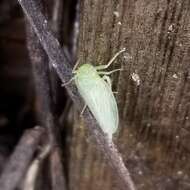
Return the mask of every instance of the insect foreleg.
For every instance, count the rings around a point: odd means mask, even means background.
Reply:
[[[108,63],[109,64],[103,65],[96,66],[96,70],[100,70],[107,69],[119,55],[126,50],[124,47],[123,49],[116,53],[111,59]]]
[[[63,87],[69,84],[74,80],[75,80],[75,77],[72,77],[69,81],[62,84],[61,86]]]
[[[82,116],[87,106],[86,104],[85,104],[80,114],[80,116]]]
[[[72,73],[76,73],[76,69],[78,66],[80,62],[80,60],[78,59],[72,70]]]

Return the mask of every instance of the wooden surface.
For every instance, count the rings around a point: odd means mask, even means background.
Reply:
[[[81,63],[106,64],[111,57],[118,51],[124,47],[127,49],[126,53],[120,56],[114,63],[112,69],[123,67],[125,71],[112,75],[113,85],[113,89],[118,91],[117,100],[120,113],[120,128],[115,136],[114,141],[117,143],[123,158],[129,167],[130,171],[138,189],[168,189],[190,189],[190,86],[190,0],[138,0],[134,1],[126,0],[115,1],[111,0],[85,0],[80,2],[80,27],[78,57]],[[69,167],[70,187],[73,190],[84,190],[88,189],[95,190],[108,189],[110,190],[119,189],[119,185],[115,178],[114,174],[108,166],[109,160],[105,161],[100,152],[98,152],[90,137],[82,123],[78,124],[80,119],[76,116],[76,123],[73,129],[73,137],[71,143],[70,163]]]
[[[143,190],[190,190],[190,148],[189,144],[190,128],[190,0],[138,0],[134,1],[128,0],[82,0],[80,4],[80,29],[78,47],[78,54],[81,64],[87,62],[95,65],[104,64],[118,51],[124,47],[128,50],[116,60],[110,69],[123,67],[124,71],[112,75],[113,90],[118,91],[117,99],[120,116],[120,128],[114,136],[114,142],[116,143],[138,189]],[[13,5],[14,11],[7,9],[8,13],[1,11],[0,49],[1,64],[0,77],[1,100],[0,127],[0,159],[4,161],[0,165],[1,171],[8,160],[10,146],[15,147],[15,137],[18,141],[18,135],[28,127],[34,126],[35,121],[30,112],[34,112],[33,102],[35,97],[31,83],[32,77],[25,42],[24,22],[21,9],[18,14],[13,13],[19,8],[14,0]],[[118,176],[110,166],[110,159],[105,160],[103,153],[99,151],[100,147],[94,142],[94,138],[89,134],[83,121],[79,116],[79,112],[74,112],[74,120],[75,126],[71,127],[73,119],[73,107],[69,104],[68,108],[64,112],[61,126],[65,129],[61,133],[63,144],[59,146],[63,154],[63,168],[59,161],[52,164],[50,176],[48,159],[44,161],[42,171],[38,178],[40,182],[36,189],[60,187],[60,180],[56,176],[55,168],[59,168],[58,174],[63,169],[66,176],[66,184],[69,190],[120,190],[121,185]],[[64,43],[70,47],[72,52],[77,48],[72,45],[73,30],[71,21],[68,17],[74,19],[76,12],[75,6],[68,10],[69,5],[77,1],[64,0],[63,10],[54,10],[60,15],[61,25],[57,20],[58,34],[61,44]],[[56,103],[60,115],[64,108],[64,104]],[[66,103],[68,99],[59,92],[59,98]],[[0,10],[5,10],[0,2]],[[68,33],[68,37],[63,37],[64,33]],[[7,121],[3,123],[4,114]],[[69,124],[65,122],[68,118]],[[46,5],[50,7],[45,0]],[[11,136],[6,134],[10,132]]]

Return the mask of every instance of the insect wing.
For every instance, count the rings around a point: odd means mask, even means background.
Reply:
[[[103,79],[98,76],[97,79],[89,79],[87,83],[87,81],[83,81],[77,80],[76,83],[79,90],[79,92],[85,101],[85,102],[98,122],[103,131],[111,138],[113,133],[117,130],[118,124],[118,111],[117,106],[114,95],[109,86]]]

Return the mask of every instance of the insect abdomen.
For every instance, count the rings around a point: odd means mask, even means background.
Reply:
[[[94,78],[88,77],[86,75],[85,79],[82,77],[78,76],[75,81],[78,88],[79,92],[83,98],[86,104],[87,105],[97,121],[104,133],[105,133],[111,138],[113,133],[117,130],[118,124],[118,113],[117,106],[113,93],[107,83],[98,75]]]

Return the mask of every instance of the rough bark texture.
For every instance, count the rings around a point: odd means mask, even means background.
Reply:
[[[117,74],[112,75],[113,83],[113,88],[118,91],[117,100],[120,113],[120,128],[115,136],[114,140],[118,145],[123,157],[129,168],[133,178],[139,189],[190,189],[190,125],[190,0],[135,0],[137,1],[125,0],[116,1],[110,0],[83,0],[80,4],[80,30],[78,56],[81,63],[104,64],[118,51],[124,47],[127,49],[127,53],[121,56],[115,62],[112,68],[118,68],[122,66],[125,70]],[[97,150],[87,134],[82,122],[79,127],[73,126],[73,136],[71,144],[70,167],[69,169],[70,189],[84,190],[89,189],[93,190],[102,189],[106,190],[119,189],[113,173],[109,168],[107,162]],[[76,116],[76,126],[79,119]]]

